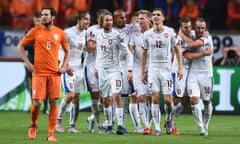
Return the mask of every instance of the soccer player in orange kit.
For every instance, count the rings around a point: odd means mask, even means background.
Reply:
[[[38,123],[37,122],[40,110],[41,103],[46,98],[46,92],[49,97],[50,109],[49,116],[48,135],[47,140],[53,142],[58,140],[54,137],[54,132],[57,121],[58,111],[58,98],[60,97],[61,87],[61,74],[66,71],[68,60],[70,55],[69,44],[66,37],[64,31],[57,27],[52,24],[54,20],[56,15],[55,9],[51,7],[43,7],[41,11],[41,25],[36,27],[32,28],[27,34],[20,42],[17,47],[20,55],[25,62],[29,71],[32,71],[32,105],[30,113],[31,120],[31,124],[29,128],[28,137],[32,140],[36,138],[36,131]],[[30,62],[26,55],[24,51],[24,46],[34,41],[34,65]],[[63,48],[65,53],[63,64],[59,67],[58,62],[58,55],[60,44]]]

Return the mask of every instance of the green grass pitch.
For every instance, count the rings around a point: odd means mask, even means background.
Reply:
[[[165,130],[163,126],[164,115],[162,115],[162,121],[161,125],[162,135],[157,137],[155,136],[138,134],[134,133],[134,128],[129,114],[128,117],[126,127],[130,134],[125,135],[121,135],[111,134],[107,135],[99,134],[98,133],[95,125],[95,132],[91,134],[87,132],[87,124],[86,119],[90,114],[90,112],[80,112],[76,127],[81,130],[81,133],[75,134],[71,134],[67,133],[67,129],[69,121],[69,113],[66,113],[63,121],[63,125],[66,132],[62,133],[56,133],[56,137],[59,141],[55,144],[240,144],[240,115],[231,116],[233,115],[213,115],[212,120],[209,127],[209,136],[200,136],[197,130],[197,126],[194,121],[192,115],[182,115],[178,118],[176,123],[177,127],[181,134],[178,136],[174,136],[166,135]],[[47,135],[48,115],[40,114],[38,123],[37,138],[34,140],[29,140],[27,134],[30,121],[29,113],[25,112],[16,112],[0,111],[0,144],[41,144],[50,143],[46,141]],[[114,128],[116,129],[116,125]]]

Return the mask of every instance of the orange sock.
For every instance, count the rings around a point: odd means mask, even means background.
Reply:
[[[48,119],[49,121],[48,132],[48,136],[53,136],[54,134],[55,129],[57,121],[58,113],[58,106],[57,105],[55,106],[50,106],[50,110]]]
[[[32,105],[30,113],[31,122],[31,126],[35,126],[33,127],[37,126],[37,122],[40,111],[40,108],[38,107],[36,107]]]

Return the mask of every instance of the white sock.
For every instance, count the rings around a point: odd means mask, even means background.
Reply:
[[[138,110],[137,104],[131,104],[130,102],[129,107],[129,112],[132,119],[133,123],[136,129],[137,128],[141,128],[140,117]]]
[[[172,116],[172,121],[174,125],[176,119],[182,112],[184,108],[183,107],[180,101],[175,107],[174,105]]]
[[[166,121],[170,121],[171,119],[173,108],[173,103],[169,104],[171,105],[164,104],[165,115],[165,119]]]
[[[116,108],[116,111],[115,112],[118,123],[118,125],[123,126],[123,108]]]
[[[89,119],[93,120],[94,118],[95,120],[95,117],[93,113],[89,116]]]
[[[98,126],[102,125],[101,124],[100,119],[100,113],[98,107],[98,100],[97,99],[93,99],[92,102],[91,111],[92,109],[92,114],[93,114]]]
[[[197,124],[199,129],[202,129],[203,127],[202,116],[202,112],[199,104],[194,104],[196,105],[191,105],[192,111],[192,113],[194,117],[195,121]]]
[[[115,121],[116,117],[115,111],[116,113],[115,109],[115,105],[113,97],[111,97],[111,101],[112,113],[112,123]]]
[[[208,126],[211,120],[212,112],[213,110],[212,103],[208,104],[210,105],[204,105],[204,126],[205,130],[209,131],[208,130]]]
[[[139,113],[142,120],[145,128],[149,128],[150,127],[149,124],[149,111],[147,106],[146,103],[139,103]]]
[[[107,121],[107,125],[110,126],[112,126],[112,106],[107,107],[109,108],[103,108],[106,121]]]
[[[70,122],[69,120],[70,126],[75,126],[75,123],[78,117],[79,110],[78,109],[78,105],[76,104],[71,103],[70,116]]]
[[[59,120],[61,121],[62,120],[66,110],[67,104],[65,100],[62,100],[62,101],[59,108],[58,119]]]
[[[159,130],[160,132],[160,126],[161,114],[159,104],[152,104],[151,106],[152,118],[155,126],[155,130]]]
[[[128,99],[130,98],[126,97],[120,97],[122,98],[123,112],[123,125],[125,125],[127,119],[128,109],[129,105],[128,104]]]

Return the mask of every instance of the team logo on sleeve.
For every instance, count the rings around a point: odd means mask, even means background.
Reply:
[[[128,36],[129,32],[127,29],[125,32]]]
[[[112,39],[109,39],[108,42],[110,46],[112,43]]]
[[[169,34],[168,33],[164,33],[164,37],[167,38],[168,38]]]

